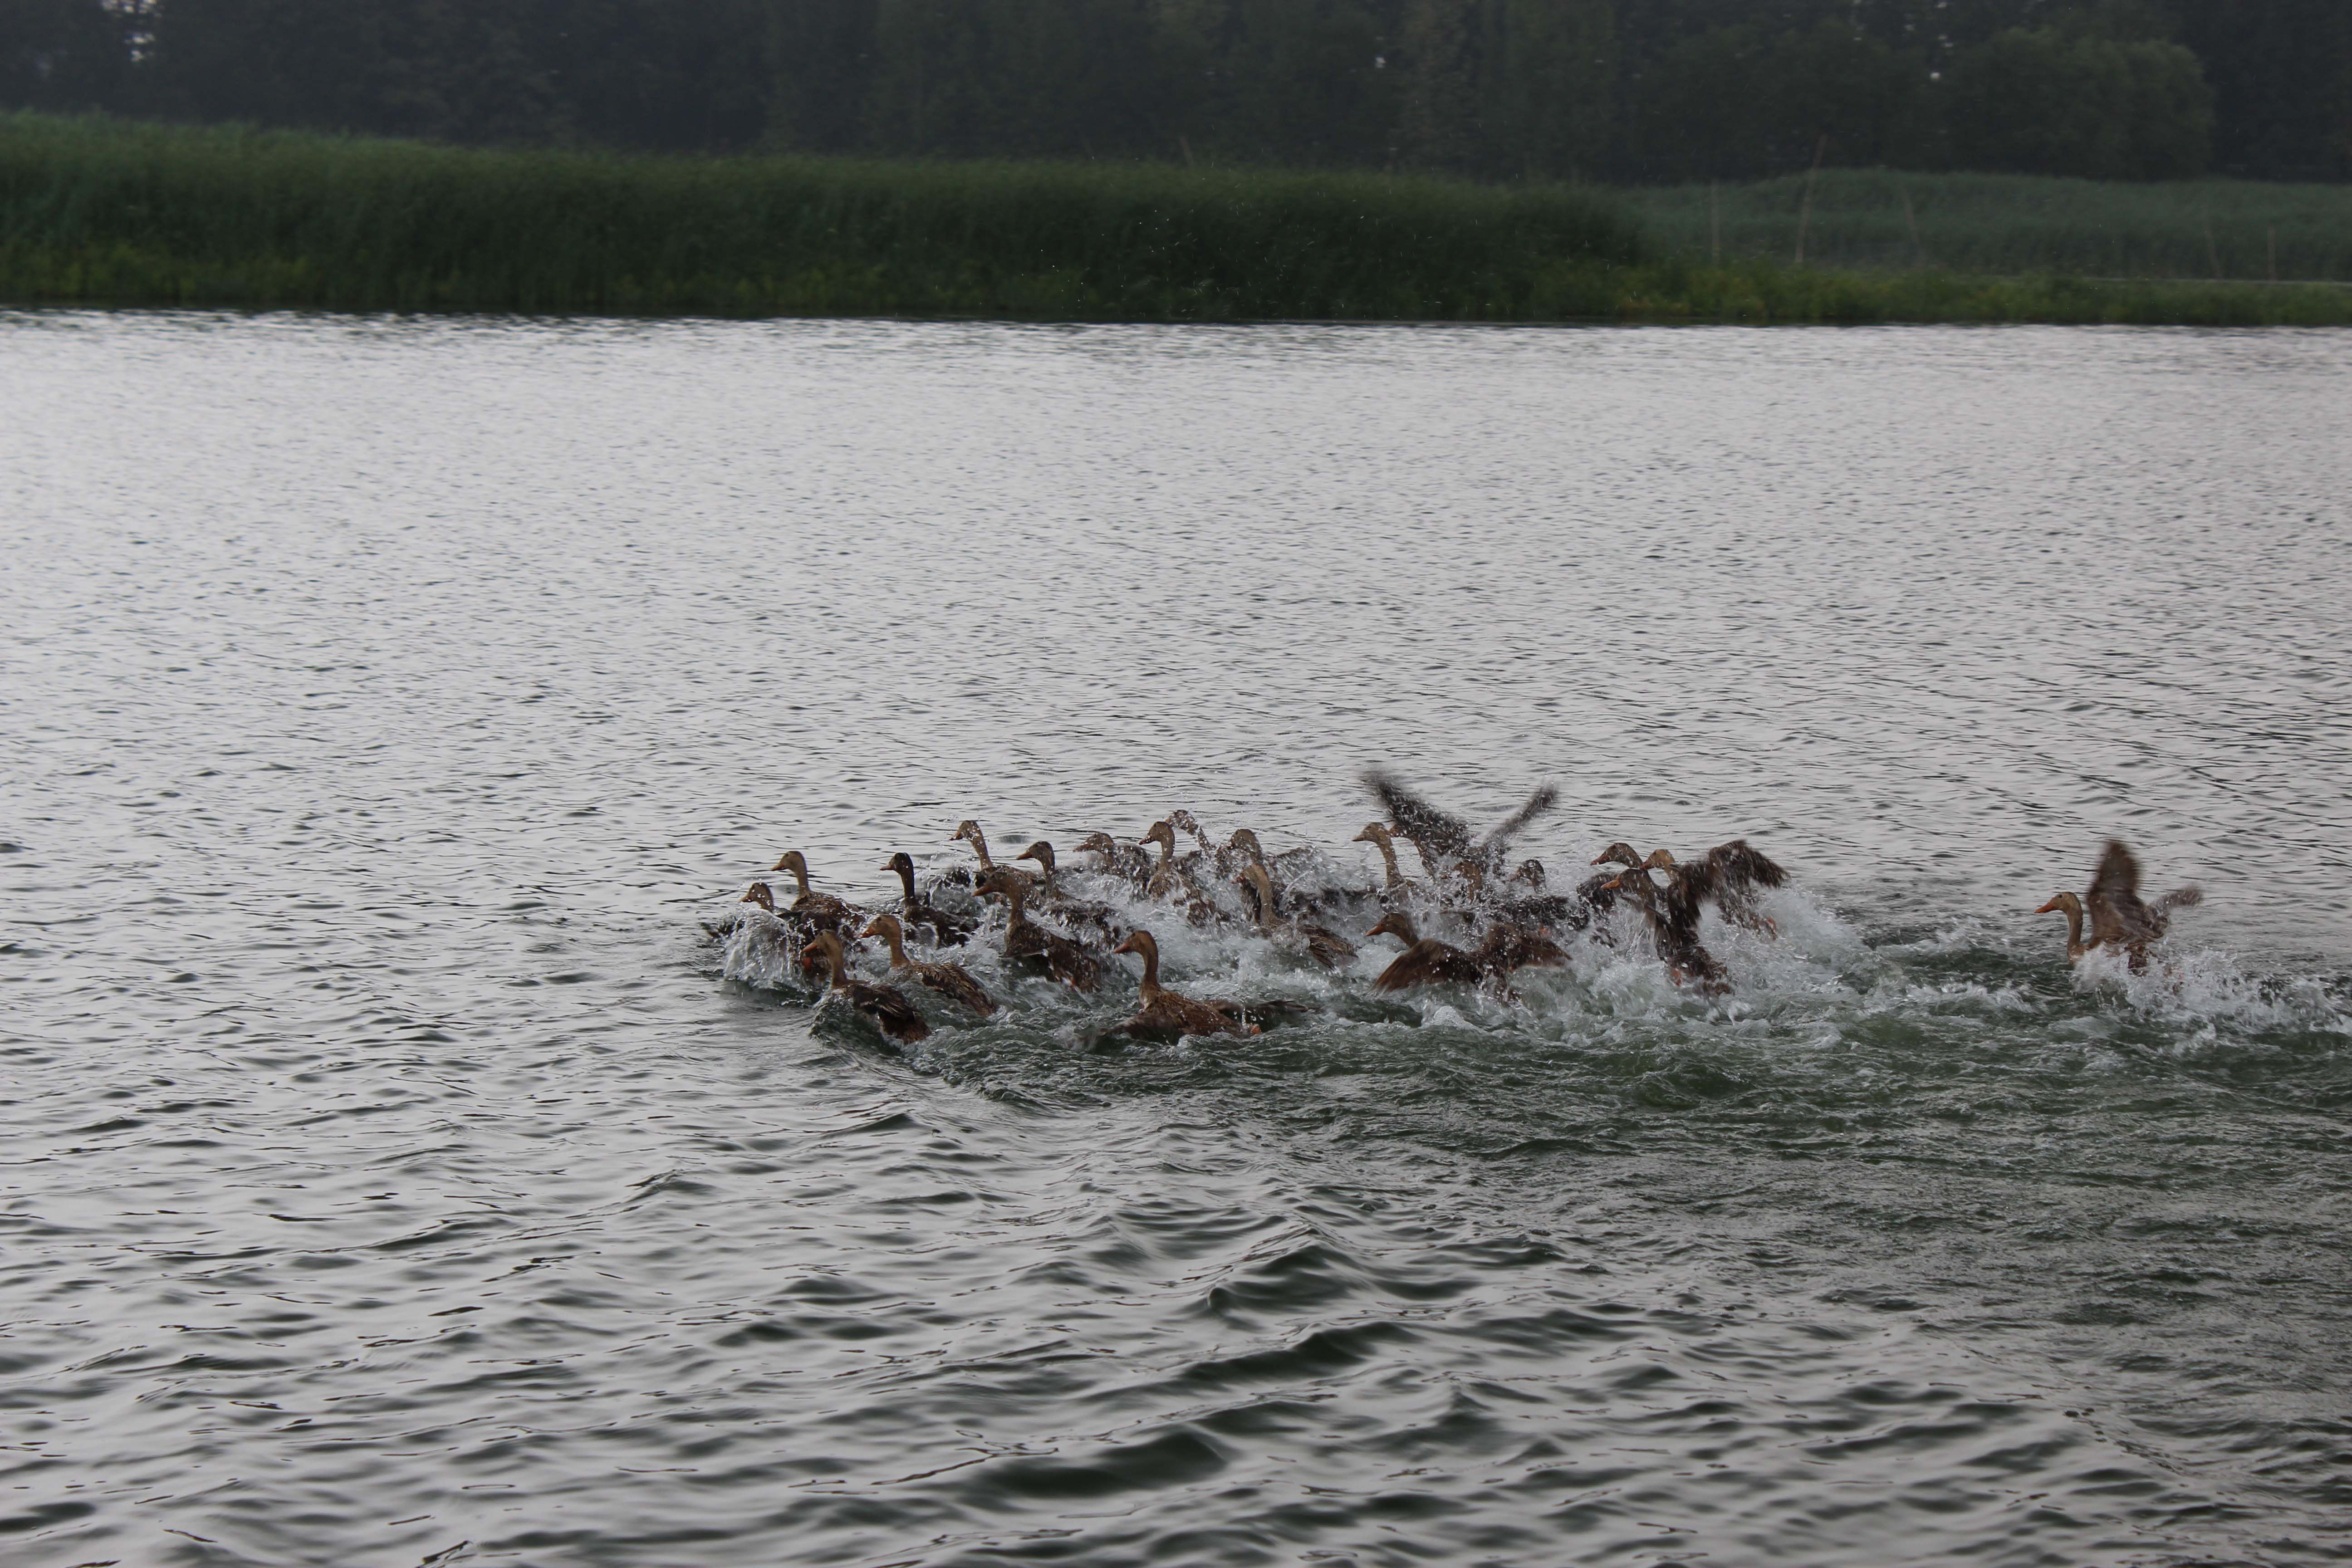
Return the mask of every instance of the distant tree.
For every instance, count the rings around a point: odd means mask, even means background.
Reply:
[[[2196,57],[2181,46],[2157,42],[2126,43],[2053,27],[2011,29],[1962,54],[1955,63],[1945,106],[1954,159],[1961,167],[2117,179],[2181,178],[2201,174],[2210,154],[2211,101]]]
[[[1917,159],[1929,137],[1924,126],[1927,63],[1923,50],[1894,47],[1841,20],[1824,17],[1803,28],[1769,37],[1747,26],[1721,27],[1684,39],[1667,48],[1650,70],[1641,112],[1634,122],[1633,155],[1644,177],[1672,181],[1707,178],[1750,179],[1804,167],[1818,154],[1833,163],[1865,165]]]
[[[1566,179],[1598,176],[1609,154],[1615,79],[1615,5],[1609,0],[1486,0],[1481,10],[1477,53],[1482,171],[1501,177]]]
[[[553,79],[531,31],[529,0],[157,0],[142,75],[142,104],[172,115],[478,142],[539,142],[561,137],[567,124]]]
[[[1169,56],[1170,80],[1201,84],[1204,90],[1186,94],[1186,120],[1192,142],[1244,161],[1264,163],[1381,165],[1392,158],[1405,73],[1379,7],[1358,0],[1227,0],[1170,9],[1185,21],[1185,47]]]
[[[867,105],[877,65],[877,0],[770,0],[765,58],[773,79],[768,105],[768,136],[774,144],[790,150],[843,153],[865,146],[867,129]]]
[[[131,59],[122,16],[97,0],[0,0],[0,108],[63,111],[111,107],[120,98]]]
[[[1467,172],[1480,161],[1479,107],[1477,97],[1477,0],[1409,0],[1401,26],[1400,48],[1404,73],[1398,139],[1401,160],[1409,166],[1438,172]]]
[[[594,143],[674,152],[743,150],[766,132],[774,85],[766,50],[771,20],[764,0],[568,0],[539,11],[535,30],[522,38],[528,54],[544,66],[555,119],[566,133]]]
[[[2216,162],[2233,172],[2308,179],[2352,177],[2352,6],[2342,0],[2175,0],[2181,16],[2177,38],[2198,53],[2214,93]]]

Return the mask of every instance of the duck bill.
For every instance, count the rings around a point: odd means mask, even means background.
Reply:
[[[2061,904],[2055,898],[2032,911],[2038,914],[2058,911],[2061,908]]]

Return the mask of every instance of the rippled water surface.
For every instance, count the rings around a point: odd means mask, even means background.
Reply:
[[[0,318],[0,1548],[11,1564],[2295,1563],[2352,1561],[2352,813],[2345,605],[2352,601],[2352,336],[2159,331],[1206,330],[878,324],[551,324],[54,314]],[[1675,991],[1654,962],[1591,943],[1509,1002],[1462,992],[1374,998],[1384,939],[1339,977],[1159,913],[1171,980],[1198,994],[1289,998],[1299,1010],[1257,1040],[1091,1046],[1133,1003],[1132,968],[1091,1003],[971,959],[1013,1005],[901,1054],[786,990],[753,942],[705,936],[753,875],[799,847],[825,887],[878,900],[890,849],[945,868],[968,815],[998,847],[1141,828],[1177,805],[1364,878],[1362,766],[1379,761],[1483,822],[1555,779],[1564,805],[1523,840],[1564,884],[1611,838],[1692,848],[1745,834],[1794,869],[1773,940],[1709,929],[1736,984],[1717,1002]],[[2107,833],[2136,843],[2156,885],[2204,884],[2148,974],[2070,973],[2043,899],[2083,879]]]

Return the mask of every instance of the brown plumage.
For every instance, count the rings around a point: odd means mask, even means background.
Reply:
[[[1410,883],[1401,873],[1393,845],[1393,833],[1385,824],[1375,822],[1367,825],[1350,842],[1370,842],[1374,845],[1382,858],[1384,868],[1384,890],[1400,893],[1410,889]]]
[[[1787,880],[1786,871],[1742,838],[1718,845],[1693,861],[1677,861],[1669,850],[1657,849],[1645,858],[1625,842],[1613,843],[1591,863],[1661,868],[1684,880],[1697,901],[1713,901],[1727,921],[1769,934],[1777,934],[1777,924],[1757,908],[1759,889],[1781,887]],[[1609,908],[1615,895],[1608,890],[1613,878],[1597,878],[1578,889],[1598,910]]]
[[[1180,859],[1176,855],[1174,831],[1169,819],[1154,823],[1139,842],[1145,847],[1156,845],[1162,850],[1160,859],[1151,867],[1144,886],[1145,895],[1156,899],[1185,898],[1196,900],[1201,896],[1192,876],[1192,868],[1201,858],[1197,851]]]
[[[1507,921],[1494,924],[1471,955],[1484,973],[1500,979],[1522,969],[1535,967],[1562,967],[1569,962],[1567,952],[1540,928]]]
[[[979,870],[971,875],[975,889],[982,879],[992,873],[1003,873],[1027,886],[1031,880],[1028,873],[1017,868],[1000,865],[991,858],[983,832],[973,819],[965,819],[959,825],[950,842],[962,841],[971,844],[979,862]]]
[[[876,917],[863,929],[862,935],[881,937],[887,943],[892,973],[920,984],[982,1016],[992,1015],[998,1005],[967,971],[953,963],[911,961],[904,953],[902,928],[898,918],[885,913]]]
[[[1706,994],[1721,994],[1730,988],[1727,971],[1698,940],[1701,892],[1686,868],[1676,865],[1668,851],[1654,851],[1640,868],[1622,873],[1607,885],[1610,890],[1624,893],[1643,910],[1653,935],[1655,949],[1675,985],[1690,984]],[[1665,878],[1663,888],[1652,879],[1653,869]]]
[[[2037,913],[2062,912],[2066,916],[2068,926],[2065,953],[2070,963],[2079,963],[2092,948],[2094,943],[2084,941],[2084,909],[2080,899],[2073,891],[2062,891],[2033,912]]]
[[[1419,936],[1410,917],[1402,911],[1391,910],[1366,933],[1370,937],[1391,933],[1408,944],[1405,952],[1391,963],[1374,981],[1375,991],[1388,993],[1422,985],[1454,984],[1476,984],[1485,975],[1472,954],[1436,939]]]
[[[1083,993],[1092,993],[1098,981],[1098,964],[1095,956],[1075,942],[1028,921],[1025,907],[1030,889],[1018,874],[1000,867],[982,879],[977,889],[982,895],[1003,898],[1010,908],[1004,947],[1007,957],[1042,964],[1055,978]]]
[[[1138,846],[1122,844],[1108,833],[1097,831],[1088,834],[1077,846],[1078,852],[1095,852],[1099,858],[1097,869],[1102,874],[1125,879],[1140,890],[1150,875],[1152,862],[1148,851]]]
[[[1581,930],[1590,925],[1595,910],[1590,897],[1582,890],[1566,894],[1549,894],[1545,871],[1539,861],[1532,859],[1524,862],[1510,879],[1537,889],[1531,894],[1496,900],[1491,907],[1495,915],[1505,922],[1538,932],[1548,929]]]
[[[1433,878],[1458,864],[1468,862],[1489,873],[1500,868],[1510,838],[1535,818],[1556,805],[1559,793],[1553,785],[1539,786],[1526,804],[1483,837],[1473,841],[1466,822],[1442,811],[1412,793],[1383,770],[1372,769],[1363,775],[1364,781],[1380,798],[1395,826],[1394,833],[1412,843]]]
[[[1066,891],[1056,882],[1056,858],[1050,841],[1037,840],[1026,847],[1016,858],[1034,860],[1041,868],[1032,896],[1058,919],[1098,931],[1107,940],[1122,939],[1131,928],[1110,906]]]
[[[2140,868],[2135,856],[2122,841],[2111,838],[2105,845],[2086,897],[2078,900],[2070,893],[2059,894],[2035,912],[2065,911],[2069,921],[2069,962],[2077,961],[2087,952],[2101,947],[2122,949],[2133,972],[2146,969],[2148,947],[2166,932],[2172,910],[2201,902],[2201,890],[2192,884],[2166,894],[2149,905],[2138,894]],[[2080,941],[2081,921],[2087,912],[2092,932],[2089,942]]]
[[[929,1027],[907,996],[893,987],[853,979],[847,972],[841,938],[830,930],[818,931],[811,940],[811,946],[829,963],[830,984],[826,999],[841,1001],[869,1020],[888,1038],[910,1045],[928,1037]]]
[[[944,910],[921,897],[916,887],[914,867],[910,857],[903,851],[894,853],[881,868],[895,872],[901,879],[903,893],[899,914],[907,931],[929,929],[936,944],[944,946],[961,943],[977,929],[978,921],[971,916]]]
[[[803,853],[795,849],[783,855],[771,871],[789,871],[796,879],[797,895],[788,911],[778,911],[796,924],[813,930],[829,930],[845,937],[864,918],[863,912],[835,896],[813,891]]]
[[[1714,900],[1726,921],[1770,934],[1777,934],[1777,924],[1756,908],[1759,889],[1779,888],[1788,879],[1784,869],[1741,838],[1712,847],[1699,863],[1699,896]]]
[[[1194,838],[1199,847],[1199,853],[1213,859],[1214,853],[1208,836],[1202,826],[1189,810],[1180,808],[1171,813],[1166,819],[1173,828],[1181,829]]]
[[[1145,966],[1139,987],[1140,1009],[1121,1026],[1134,1034],[1230,1035],[1246,1037],[1261,1033],[1259,1026],[1244,1018],[1238,1004],[1207,1002],[1187,997],[1161,986],[1158,975],[1159,955],[1156,942],[1149,931],[1139,927],[1113,952],[1140,955]]]
[[[1234,881],[1255,893],[1255,926],[1261,934],[1293,951],[1302,952],[1323,967],[1336,970],[1352,962],[1358,953],[1354,944],[1327,927],[1281,917],[1269,874],[1262,865],[1251,864]]]

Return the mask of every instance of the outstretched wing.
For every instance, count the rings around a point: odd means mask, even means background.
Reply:
[[[2136,858],[2121,840],[2109,839],[2095,871],[2085,902],[2094,934],[2091,945],[2121,944],[2140,937],[2147,920],[2137,892],[2140,869]]]
[[[1401,836],[1438,856],[1458,858],[1469,851],[1471,842],[1467,825],[1410,792],[1383,770],[1372,769],[1363,774],[1365,783],[1380,798]]]
[[[2138,888],[2140,868],[2136,858],[2120,839],[2110,839],[2106,844],[2094,874],[2089,895],[2093,901],[2103,901],[2119,909],[2128,909],[2139,903]]]
[[[1735,891],[1752,886],[1777,888],[1787,882],[1787,871],[1740,838],[1712,848],[1704,858],[1717,886]]]
[[[1559,792],[1556,786],[1547,784],[1538,788],[1524,805],[1486,835],[1479,846],[1485,858],[1498,864],[1502,851],[1508,839],[1538,816],[1550,810],[1558,804]]]

